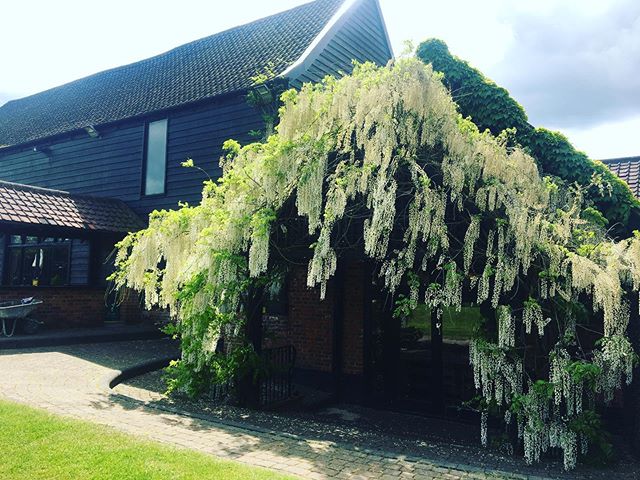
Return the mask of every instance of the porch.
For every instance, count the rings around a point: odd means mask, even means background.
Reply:
[[[123,202],[113,199],[75,195],[61,191],[0,181],[0,302],[16,300],[32,296],[43,302],[32,315],[45,324],[48,330],[73,327],[97,327],[107,323],[135,323],[142,320],[137,296],[117,299],[107,293],[107,278],[113,267],[112,251],[115,243],[127,233],[144,227],[144,222]]]

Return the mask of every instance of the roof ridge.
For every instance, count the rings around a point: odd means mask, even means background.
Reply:
[[[302,55],[346,0],[314,0],[183,44],[150,57],[94,73],[6,103],[0,107],[0,144],[2,149],[31,143],[82,129],[88,125],[105,125],[139,116],[167,110],[245,90],[252,86],[251,78],[269,67],[277,76]]]
[[[46,193],[51,193],[60,194],[71,195],[71,193],[67,191],[53,189],[42,187],[32,185],[24,184],[2,180],[0,180],[0,186],[4,186],[21,189],[22,190],[31,190],[40,191]]]
[[[313,3],[327,2],[330,3],[337,0],[311,0],[302,4],[244,23],[227,28],[218,32],[195,39],[151,56],[95,72],[43,90],[25,96],[10,100],[1,105],[0,108],[6,105],[23,100],[64,87],[89,79],[96,76],[138,65],[164,56],[201,42],[208,39],[221,35],[258,23],[266,21],[283,14],[307,7]],[[341,5],[355,0],[338,0]]]

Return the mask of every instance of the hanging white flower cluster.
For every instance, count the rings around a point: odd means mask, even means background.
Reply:
[[[541,308],[538,302],[532,299],[530,299],[524,302],[523,316],[522,318],[526,333],[530,335],[534,324],[537,328],[538,334],[541,338],[544,334],[544,329],[551,320],[549,317],[545,319]]]
[[[498,345],[502,348],[507,348],[515,346],[515,322],[512,316],[510,307],[506,306],[499,306],[497,310],[498,334]]]
[[[544,394],[539,392],[533,391],[530,387],[530,391],[527,397],[527,402],[518,420],[518,436],[523,440],[525,461],[529,464],[539,461],[542,454],[548,450],[549,446],[550,414],[549,404],[548,400]]]
[[[484,303],[488,299],[490,292],[490,281],[492,273],[492,268],[488,263],[484,269],[483,273],[481,275],[478,280],[477,287],[477,303],[480,304]]]
[[[446,272],[445,275],[445,282],[443,292],[443,306],[454,307],[457,311],[461,311],[462,303],[462,282],[463,276],[457,270],[456,262],[450,262],[445,267]]]
[[[551,423],[549,430],[549,446],[562,449],[563,453],[563,462],[565,470],[570,470],[576,467],[578,455],[578,436],[576,432],[571,429],[564,422],[559,421]]]
[[[582,413],[582,406],[584,391],[584,383],[582,378],[577,378],[571,374],[569,367],[572,361],[567,351],[563,349],[559,349],[552,354],[549,378],[554,387],[554,402],[558,408],[564,400],[565,404],[566,414],[570,416]]]
[[[594,364],[601,368],[602,373],[599,378],[598,386],[599,390],[604,394],[606,401],[611,401],[615,393],[623,384],[623,378],[627,385],[632,382],[635,353],[628,338],[621,335],[616,335],[609,337],[604,337],[602,341],[602,349],[594,352]]]
[[[506,405],[510,402],[512,395],[522,393],[522,384],[523,366],[521,360],[508,357],[502,347],[482,340],[471,340],[470,345],[470,363],[473,367],[475,385],[487,402],[495,401],[499,406]]]
[[[481,413],[481,442],[482,446],[486,447],[488,443],[488,413],[485,409]]]
[[[480,235],[480,216],[474,215],[472,217],[464,238],[464,244],[463,249],[464,255],[463,257],[464,273],[468,274],[470,270],[474,254],[474,246]]]

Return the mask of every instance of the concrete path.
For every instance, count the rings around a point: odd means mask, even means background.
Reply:
[[[68,346],[53,349],[39,348],[0,352],[0,397],[45,409],[51,412],[107,425],[119,430],[176,446],[187,448],[252,465],[269,468],[308,479],[342,478],[365,479],[446,479],[527,478],[489,470],[476,469],[461,465],[442,465],[420,458],[411,458],[360,451],[330,442],[306,440],[289,435],[198,419],[151,408],[140,402],[115,394],[107,388],[108,381],[121,369],[167,355],[171,347],[167,340],[152,340]]]

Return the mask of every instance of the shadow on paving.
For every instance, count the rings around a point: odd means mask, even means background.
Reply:
[[[325,461],[317,455],[317,442],[331,442],[348,452],[370,452],[377,456],[386,457],[390,463],[395,458],[417,458],[437,464],[459,465],[462,470],[469,468],[473,471],[492,469],[516,474],[565,479],[640,479],[640,464],[622,443],[618,449],[619,459],[615,465],[604,469],[597,469],[581,465],[573,472],[564,472],[561,459],[545,459],[541,464],[527,466],[521,457],[503,454],[497,450],[479,447],[479,426],[432,418],[390,412],[350,405],[339,404],[314,412],[291,411],[287,412],[272,412],[256,411],[179,397],[164,398],[146,402],[138,402],[122,398],[122,394],[127,395],[127,389],[115,389],[120,393],[112,395],[111,399],[126,408],[149,408],[189,416],[189,427],[198,432],[213,427],[237,433],[238,427],[250,435],[252,431],[273,432],[276,436],[256,447],[285,457],[290,453],[277,442],[277,435],[297,439],[295,457],[308,453],[313,462],[319,462],[318,468],[322,470]],[[130,380],[126,386],[160,392],[164,390],[160,372],[153,372]],[[233,456],[243,453],[230,448],[228,454]]]
[[[121,370],[148,361],[173,355],[178,355],[179,351],[178,344],[174,340],[167,338],[148,340],[133,340],[99,343],[88,343],[71,345],[0,350],[0,355],[17,355],[25,353],[44,353],[53,352],[71,356],[112,370]]]

